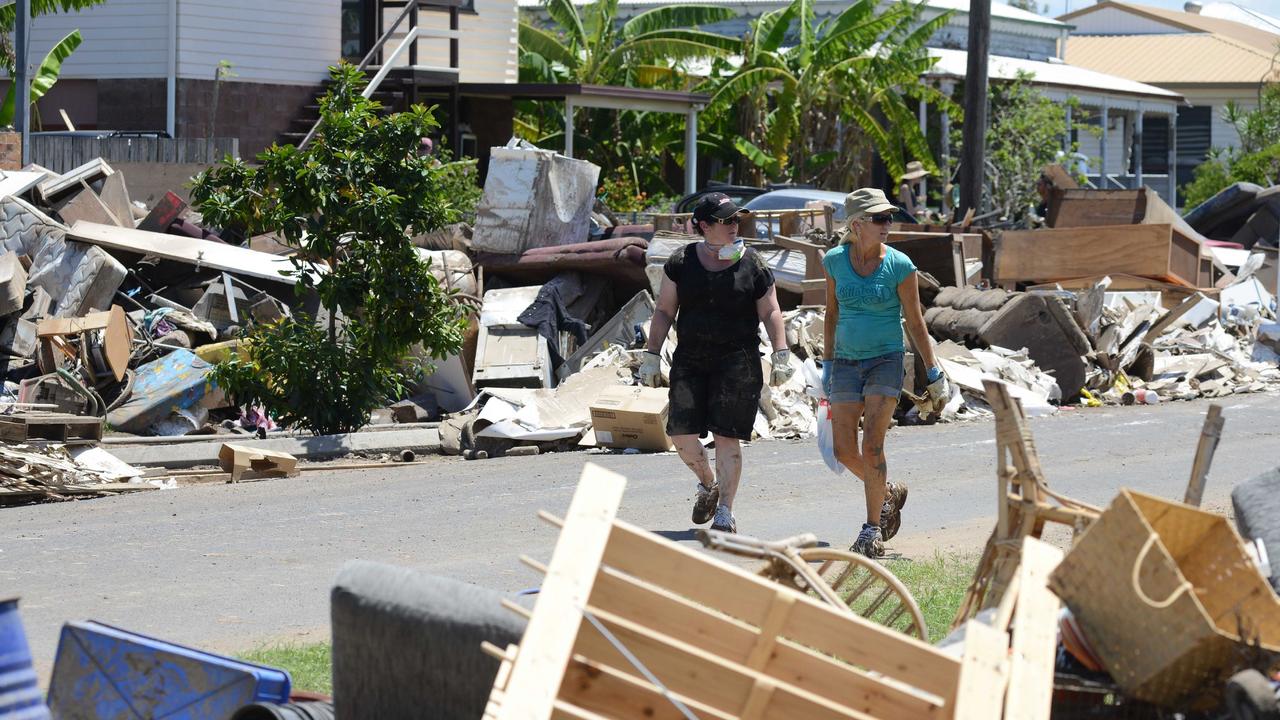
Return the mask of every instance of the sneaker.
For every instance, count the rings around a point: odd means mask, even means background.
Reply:
[[[711,520],[718,503],[719,494],[718,483],[709,488],[697,482],[697,493],[692,513],[692,522],[696,525],[701,525]]]
[[[873,559],[883,557],[885,553],[880,527],[864,523],[856,540],[850,548],[851,551]]]
[[[883,504],[880,519],[880,524],[884,540],[890,540],[897,534],[901,523],[900,513],[907,500],[908,488],[905,483],[888,482],[886,497]]]
[[[710,529],[732,533],[736,533],[736,519],[728,507],[722,504],[718,504],[715,510],[714,519]]]

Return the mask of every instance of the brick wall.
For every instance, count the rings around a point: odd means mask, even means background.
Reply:
[[[250,159],[279,139],[280,133],[287,131],[306,105],[313,103],[318,87],[225,81],[218,88],[217,116],[212,126],[214,80],[181,79],[178,86],[177,137],[207,137],[211,135],[217,137],[239,137],[241,158]]]
[[[0,170],[19,170],[24,166],[21,150],[21,134],[13,132],[0,132]]]

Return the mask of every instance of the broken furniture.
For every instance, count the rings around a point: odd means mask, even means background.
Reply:
[[[95,386],[112,378],[116,383],[125,379],[132,350],[133,333],[128,319],[121,307],[115,304],[109,311],[92,313],[81,318],[47,318],[37,325],[37,336],[40,342],[38,360],[42,373],[54,373],[69,361],[77,362]]]
[[[877,562],[857,553],[818,546],[818,538],[810,532],[779,541],[767,542],[749,536],[698,528],[694,534],[707,549],[767,561],[759,571],[760,576],[818,598],[831,605],[928,643],[928,629],[918,605],[908,589],[896,577]]]
[[[520,254],[477,253],[476,264],[484,268],[486,276],[498,276],[522,282],[542,283],[565,271],[578,271],[604,277],[621,284],[624,290],[633,293],[646,287],[645,262],[648,241],[641,237],[624,236],[607,239],[529,249]]]
[[[520,639],[526,621],[502,608],[503,594],[491,589],[407,568],[354,559],[343,564],[331,589],[332,678],[336,717],[388,720],[419,720],[441,718],[479,718],[483,713],[499,664],[480,649],[482,641],[504,646]]]
[[[520,323],[518,317],[537,298],[540,287],[535,286],[490,290],[485,293],[479,321],[479,332],[472,381],[477,388],[487,386],[514,387],[554,387],[551,359],[547,339],[535,329]]]
[[[998,519],[975,571],[974,578],[952,624],[953,629],[962,626],[982,610],[998,606],[1008,592],[1015,588],[1021,550],[1027,538],[1040,539],[1047,522],[1056,522],[1070,527],[1074,536],[1084,531],[1099,515],[1100,509],[1051,491],[1041,469],[1036,448],[1020,403],[1010,396],[1008,389],[1003,383],[984,381],[987,400],[995,416],[996,431],[997,487]]]
[[[1049,718],[1058,600],[1045,588],[1045,580],[1062,553],[1047,545],[1028,539],[1016,604],[1011,594],[1003,624],[969,623],[963,657],[957,658],[927,644],[616,519],[625,478],[588,463],[572,501],[549,566],[525,560],[545,575],[532,613],[507,602],[507,607],[531,618],[518,646],[484,647],[502,662],[484,717],[497,719],[538,717],[647,718],[945,718]],[[1011,619],[1016,629],[1011,640],[1006,628]]]
[[[969,241],[969,252],[973,252],[974,268],[981,262],[981,235],[944,233],[891,231],[885,244],[907,255],[919,271],[928,273],[942,286],[964,287],[970,285],[966,251],[966,238],[976,238],[977,242]]]
[[[1129,696],[1176,710],[1210,710],[1220,702],[1222,689],[1233,673],[1246,667],[1273,668],[1280,659],[1280,602],[1226,517],[1123,488],[1119,495],[1081,537],[1051,577],[1050,586],[1071,610],[1081,630],[1113,679]]]
[[[1140,224],[1078,227],[1018,231],[1007,230],[1001,236],[996,249],[994,281],[1005,286],[1020,282],[1038,283],[1095,275],[1101,273],[1127,273],[1191,287],[1212,286],[1207,273],[1202,273],[1200,243],[1176,232],[1172,224]]]

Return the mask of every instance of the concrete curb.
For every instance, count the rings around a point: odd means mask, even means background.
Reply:
[[[288,453],[300,459],[319,460],[340,457],[357,452],[371,453],[392,452],[409,449],[417,453],[437,453],[440,449],[439,431],[434,428],[415,428],[400,430],[352,433],[336,435],[259,439],[234,435],[216,436],[206,441],[167,445],[142,444],[138,445],[113,445],[108,448],[109,452],[124,462],[136,466],[175,469],[218,464],[218,452],[222,445],[228,442],[249,447]]]

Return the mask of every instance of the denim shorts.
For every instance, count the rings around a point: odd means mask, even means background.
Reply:
[[[859,360],[837,358],[831,373],[830,403],[862,403],[866,395],[875,395],[898,398],[902,391],[904,380],[904,352],[895,352]]]

